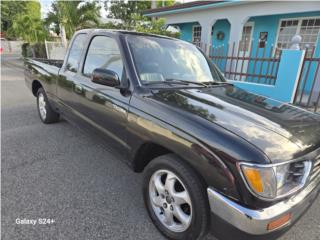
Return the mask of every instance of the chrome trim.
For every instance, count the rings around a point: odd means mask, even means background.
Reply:
[[[302,191],[288,199],[277,203],[267,208],[255,210],[247,208],[229,199],[211,188],[207,188],[208,197],[211,211],[213,213],[240,230],[250,234],[257,235],[266,234],[283,228],[291,224],[300,217],[315,200],[320,191],[320,174],[315,180],[305,187]],[[288,213],[292,213],[292,218],[289,223],[271,231],[267,230],[268,223],[279,218]]]
[[[291,195],[303,188],[309,178],[312,168],[313,165],[311,160],[305,160],[297,159],[299,160],[295,160],[287,161],[282,163],[268,164],[258,164],[254,163],[242,162],[237,163],[237,167],[243,181],[245,185],[251,194],[260,199],[267,201],[272,201],[282,199]],[[304,175],[301,184],[290,191],[288,193],[277,196],[274,198],[267,198],[260,195],[253,190],[249,185],[245,176],[244,175],[241,167],[242,165],[247,166],[258,168],[272,168],[283,165],[288,164],[290,164],[301,161],[299,162],[310,163],[304,167],[307,167],[307,174]]]

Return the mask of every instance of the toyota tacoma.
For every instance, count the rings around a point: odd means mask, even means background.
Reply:
[[[95,134],[136,172],[143,172],[143,195],[146,208],[152,221],[162,234],[171,239],[200,239],[205,237],[214,216],[250,235],[263,235],[289,227],[302,215],[318,195],[320,178],[320,116],[285,103],[250,93],[229,82],[212,62],[200,49],[190,43],[167,37],[127,31],[88,29],[76,32],[71,41],[64,60],[25,59],[25,81],[37,100],[37,107],[41,121],[47,124],[57,122],[62,117]]]

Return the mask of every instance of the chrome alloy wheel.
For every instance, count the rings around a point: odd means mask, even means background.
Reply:
[[[192,205],[190,196],[186,188],[180,179],[172,172],[168,170],[158,170],[151,176],[149,184],[149,194],[151,205],[155,214],[160,221],[165,227],[174,232],[183,232],[190,226],[192,218]]]
[[[44,93],[39,93],[38,98],[38,103],[40,115],[43,120],[47,119],[46,118],[47,111],[46,108],[46,103],[45,98],[43,94]]]

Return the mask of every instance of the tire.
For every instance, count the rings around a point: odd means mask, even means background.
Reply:
[[[48,124],[58,122],[60,118],[58,113],[53,110],[52,107],[51,107],[46,94],[43,88],[39,88],[39,89],[37,92],[37,107],[39,115],[40,118],[43,123]]]
[[[192,168],[174,154],[168,154],[156,158],[149,163],[144,170],[143,191],[144,201],[150,217],[153,222],[162,234],[171,239],[181,240],[202,239],[206,235],[208,228],[210,216],[208,200],[205,187]]]

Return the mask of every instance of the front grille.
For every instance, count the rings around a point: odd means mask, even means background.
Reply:
[[[318,155],[314,161],[312,170],[310,178],[310,181],[314,180],[320,173],[320,155]]]

